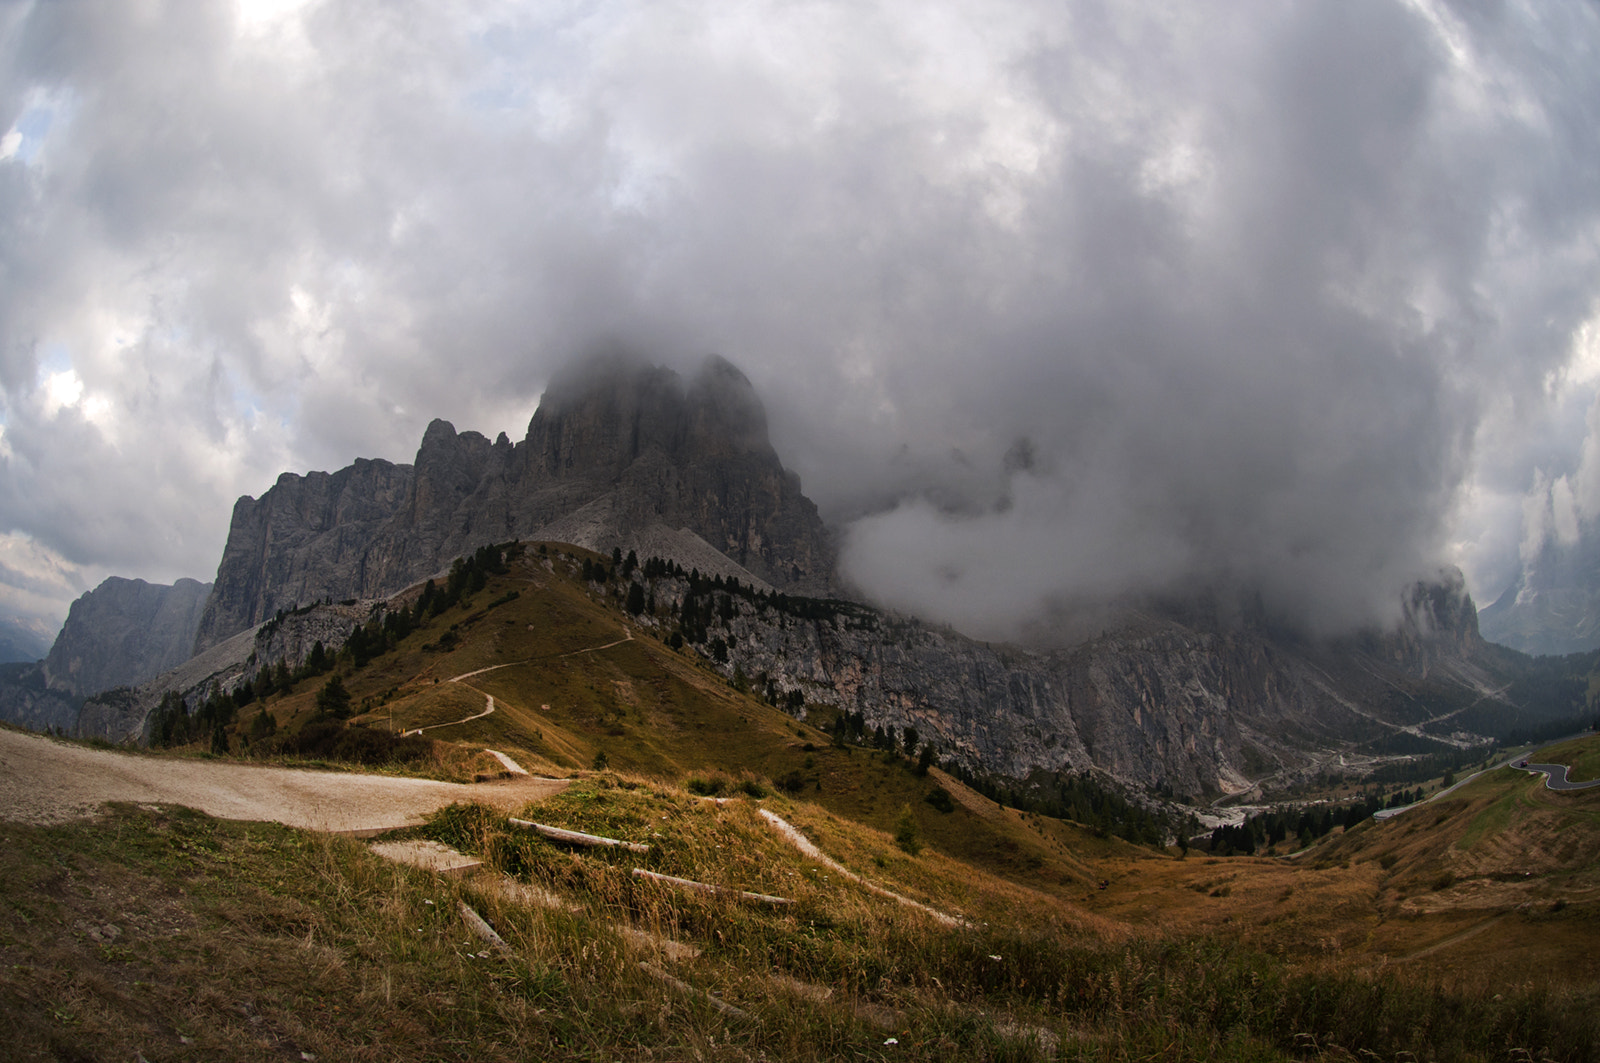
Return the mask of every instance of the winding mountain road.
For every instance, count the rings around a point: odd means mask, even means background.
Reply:
[[[1517,768],[1532,773],[1542,773],[1546,775],[1546,784],[1549,789],[1566,791],[1586,789],[1600,785],[1600,778],[1583,782],[1571,782],[1568,777],[1568,769],[1567,765],[1523,762],[1519,762]]]
[[[1513,754],[1494,767],[1476,772],[1461,779],[1450,787],[1442,790],[1416,803],[1396,808],[1380,810],[1373,815],[1374,819],[1383,820],[1444,797],[1487,772],[1509,767],[1537,774],[1545,774],[1547,788],[1560,791],[1579,790],[1600,785],[1600,779],[1577,783],[1568,781],[1568,769],[1565,765],[1531,763],[1526,759],[1529,754]],[[1591,732],[1580,732],[1545,744],[1533,752],[1559,745],[1574,739],[1587,736]]]

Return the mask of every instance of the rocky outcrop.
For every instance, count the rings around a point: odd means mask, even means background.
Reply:
[[[1530,654],[1559,655],[1592,651],[1600,646],[1600,537],[1586,527],[1577,542],[1568,545],[1549,540],[1536,556],[1526,562],[1511,586],[1478,616],[1484,639]]]
[[[356,628],[374,616],[382,618],[383,603],[359,601],[314,606],[284,614],[234,636],[194,656],[174,668],[138,686],[107,691],[85,699],[72,724],[65,728],[70,734],[122,744],[147,743],[152,712],[168,692],[176,692],[194,710],[213,693],[231,694],[245,682],[255,678],[263,666],[283,661],[292,669],[301,666],[319,641],[329,650],[342,646]]]
[[[244,496],[235,504],[229,534],[213,586],[189,648],[196,654],[283,611],[331,598],[338,600],[365,596],[362,589],[382,575],[371,570],[376,562],[373,546],[389,529],[410,496],[413,483],[412,467],[362,459],[335,473],[315,472],[302,476],[286,473],[258,500]]]
[[[362,460],[334,474],[284,475],[261,499],[241,498],[235,507],[229,538],[194,646],[196,653],[283,610],[322,599],[379,598],[443,570],[452,559],[489,542],[547,537],[546,528],[593,549],[632,548],[673,539],[708,544],[741,570],[774,587],[794,592],[827,593],[833,586],[833,548],[816,510],[769,444],[764,410],[743,373],[714,356],[686,383],[673,371],[613,356],[588,361],[553,380],[520,443],[461,431],[441,420],[429,425],[412,466]]]
[[[184,578],[169,586],[111,576],[72,604],[66,621],[43,663],[43,674],[50,689],[80,696],[142,682],[165,672],[188,658],[211,585]]]
[[[1207,626],[1148,612],[1074,648],[1034,652],[976,642],[951,631],[847,603],[787,607],[751,596],[730,596],[732,620],[715,613],[702,647],[723,643],[725,675],[742,678],[782,700],[792,691],[805,703],[833,705],[864,717],[869,727],[914,728],[922,739],[935,741],[944,757],[979,772],[1025,779],[1031,772],[1098,770],[1132,786],[1196,797],[1288,785],[1327,770],[1356,773],[1401,746],[1404,752],[1458,748],[1483,740],[1463,722],[1470,707],[1474,727],[1495,715],[1495,682],[1476,659],[1483,647],[1476,634],[1475,613],[1458,574],[1445,574],[1439,583],[1419,585],[1406,594],[1404,620],[1392,631],[1334,643],[1309,643],[1259,625]],[[656,590],[658,599],[671,600],[679,591]]]

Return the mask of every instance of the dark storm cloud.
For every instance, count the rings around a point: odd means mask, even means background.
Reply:
[[[0,10],[0,346],[0,528],[90,575],[210,576],[234,495],[265,490],[280,469],[335,468],[360,455],[407,460],[429,418],[518,437],[552,368],[604,337],[673,362],[716,349],[745,368],[769,402],[779,450],[845,532],[847,568],[868,593],[995,635],[1056,609],[1094,609],[1120,596],[1200,587],[1260,595],[1277,611],[1321,630],[1379,617],[1402,584],[1454,556],[1493,577],[1540,452],[1576,466],[1590,381],[1553,399],[1547,383],[1573,359],[1573,336],[1597,308],[1596,24],[1591,10],[1412,4],[1070,5],[481,5],[467,14],[376,4],[12,4]]]

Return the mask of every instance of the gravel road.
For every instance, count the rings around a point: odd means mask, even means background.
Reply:
[[[225,819],[277,822],[296,827],[328,831],[372,831],[420,823],[425,814],[456,801],[476,801],[510,811],[564,789],[566,782],[526,777],[472,785],[327,771],[297,770],[240,763],[147,756],[86,747],[0,728],[0,820],[47,824],[91,817],[103,803],[114,801],[188,806]]]

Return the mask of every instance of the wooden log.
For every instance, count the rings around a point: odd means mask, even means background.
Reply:
[[[705,1000],[719,1013],[727,1016],[747,1019],[751,1016],[742,1010],[705,991],[698,990],[677,978],[647,962],[640,961],[639,967],[679,992],[691,996],[697,996]]]
[[[657,873],[635,867],[632,872],[634,876],[709,893],[716,895],[731,896],[741,899],[776,905],[787,905],[795,903],[792,899],[738,890]]]
[[[479,937],[488,943],[498,951],[509,956],[514,954],[512,949],[484,919],[471,907],[462,901],[459,906],[463,919],[471,930]]]
[[[533,830],[545,837],[573,844],[594,847],[608,847],[621,848],[638,853],[648,853],[650,846],[639,843],[634,843],[593,835],[516,818],[510,817],[507,822],[522,828]]]

